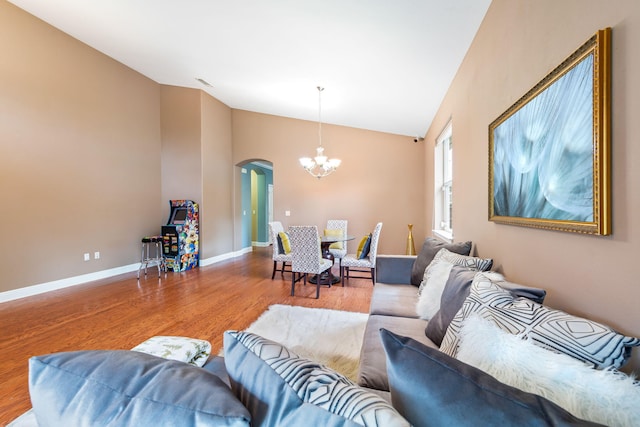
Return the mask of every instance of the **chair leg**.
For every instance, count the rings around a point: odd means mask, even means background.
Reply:
[[[274,261],[273,268],[272,276],[271,280],[273,280],[274,279],[277,268],[277,261]]]
[[[284,278],[284,274],[286,263],[284,260],[282,263],[281,275],[283,279]]]
[[[343,268],[340,264],[340,278],[342,286],[344,287],[344,266]]]
[[[371,276],[373,284],[374,286],[376,282],[376,275],[375,268],[371,268]]]
[[[291,291],[291,296],[294,296],[295,285],[296,281],[296,274],[294,273],[292,273]]]

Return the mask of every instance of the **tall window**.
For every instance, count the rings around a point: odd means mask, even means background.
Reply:
[[[450,241],[453,239],[452,208],[452,166],[453,162],[452,155],[452,126],[450,121],[435,142],[434,167],[435,174],[434,181],[435,185],[434,194],[434,234],[442,239]]]

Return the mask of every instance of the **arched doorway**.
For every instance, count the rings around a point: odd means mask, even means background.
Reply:
[[[273,167],[271,162],[265,160],[251,159],[237,165],[240,169],[240,245],[241,249],[247,249],[253,246],[268,246],[270,242],[268,224],[273,219]]]

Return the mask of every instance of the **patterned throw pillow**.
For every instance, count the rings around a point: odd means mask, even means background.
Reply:
[[[440,350],[451,356],[456,357],[460,339],[459,334],[462,323],[471,313],[476,313],[512,334],[528,339],[535,344],[553,351],[563,353],[601,369],[611,367],[620,368],[630,356],[632,346],[640,346],[640,339],[621,335],[605,325],[543,306],[528,299],[515,297],[512,293],[504,289],[483,274],[476,274],[469,295],[449,326],[442,343]]]
[[[358,386],[342,375],[322,365],[300,357],[279,344],[248,332],[227,331],[224,335],[224,357],[234,393],[247,408],[252,415],[252,425],[304,426],[347,425],[357,424],[365,426],[409,426],[408,422],[389,404],[376,394]]]
[[[419,299],[416,304],[416,312],[420,318],[428,320],[432,318],[440,309],[441,297],[451,271],[454,266],[459,266],[469,270],[480,271],[488,271],[492,266],[493,260],[457,254],[450,251],[445,248],[441,248],[437,253],[430,264],[425,270],[423,279],[418,290]]]

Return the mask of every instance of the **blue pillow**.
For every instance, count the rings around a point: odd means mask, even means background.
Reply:
[[[285,251],[280,233],[279,235],[278,233],[277,238],[278,254],[285,254]]]
[[[226,331],[224,335],[224,359],[234,392],[251,413],[253,426],[326,426],[409,427],[407,421],[385,400],[371,391],[358,386],[342,375],[318,363],[300,357],[277,343],[247,332]]]
[[[120,351],[88,351],[66,352],[34,357],[29,360],[29,389],[34,412],[40,427],[55,426],[91,426],[122,425],[142,427],[153,427],[187,425],[210,426],[249,426],[251,418],[246,408],[236,399],[231,390],[220,378],[204,369],[182,362],[169,360],[138,352]]]
[[[443,426],[564,426],[595,426],[596,424],[578,419],[554,403],[540,396],[525,392],[500,382],[484,372],[449,356],[436,349],[424,345],[410,338],[397,335],[385,329],[381,329],[380,334],[387,360],[387,369],[392,401],[395,408],[414,426],[434,425]]]

